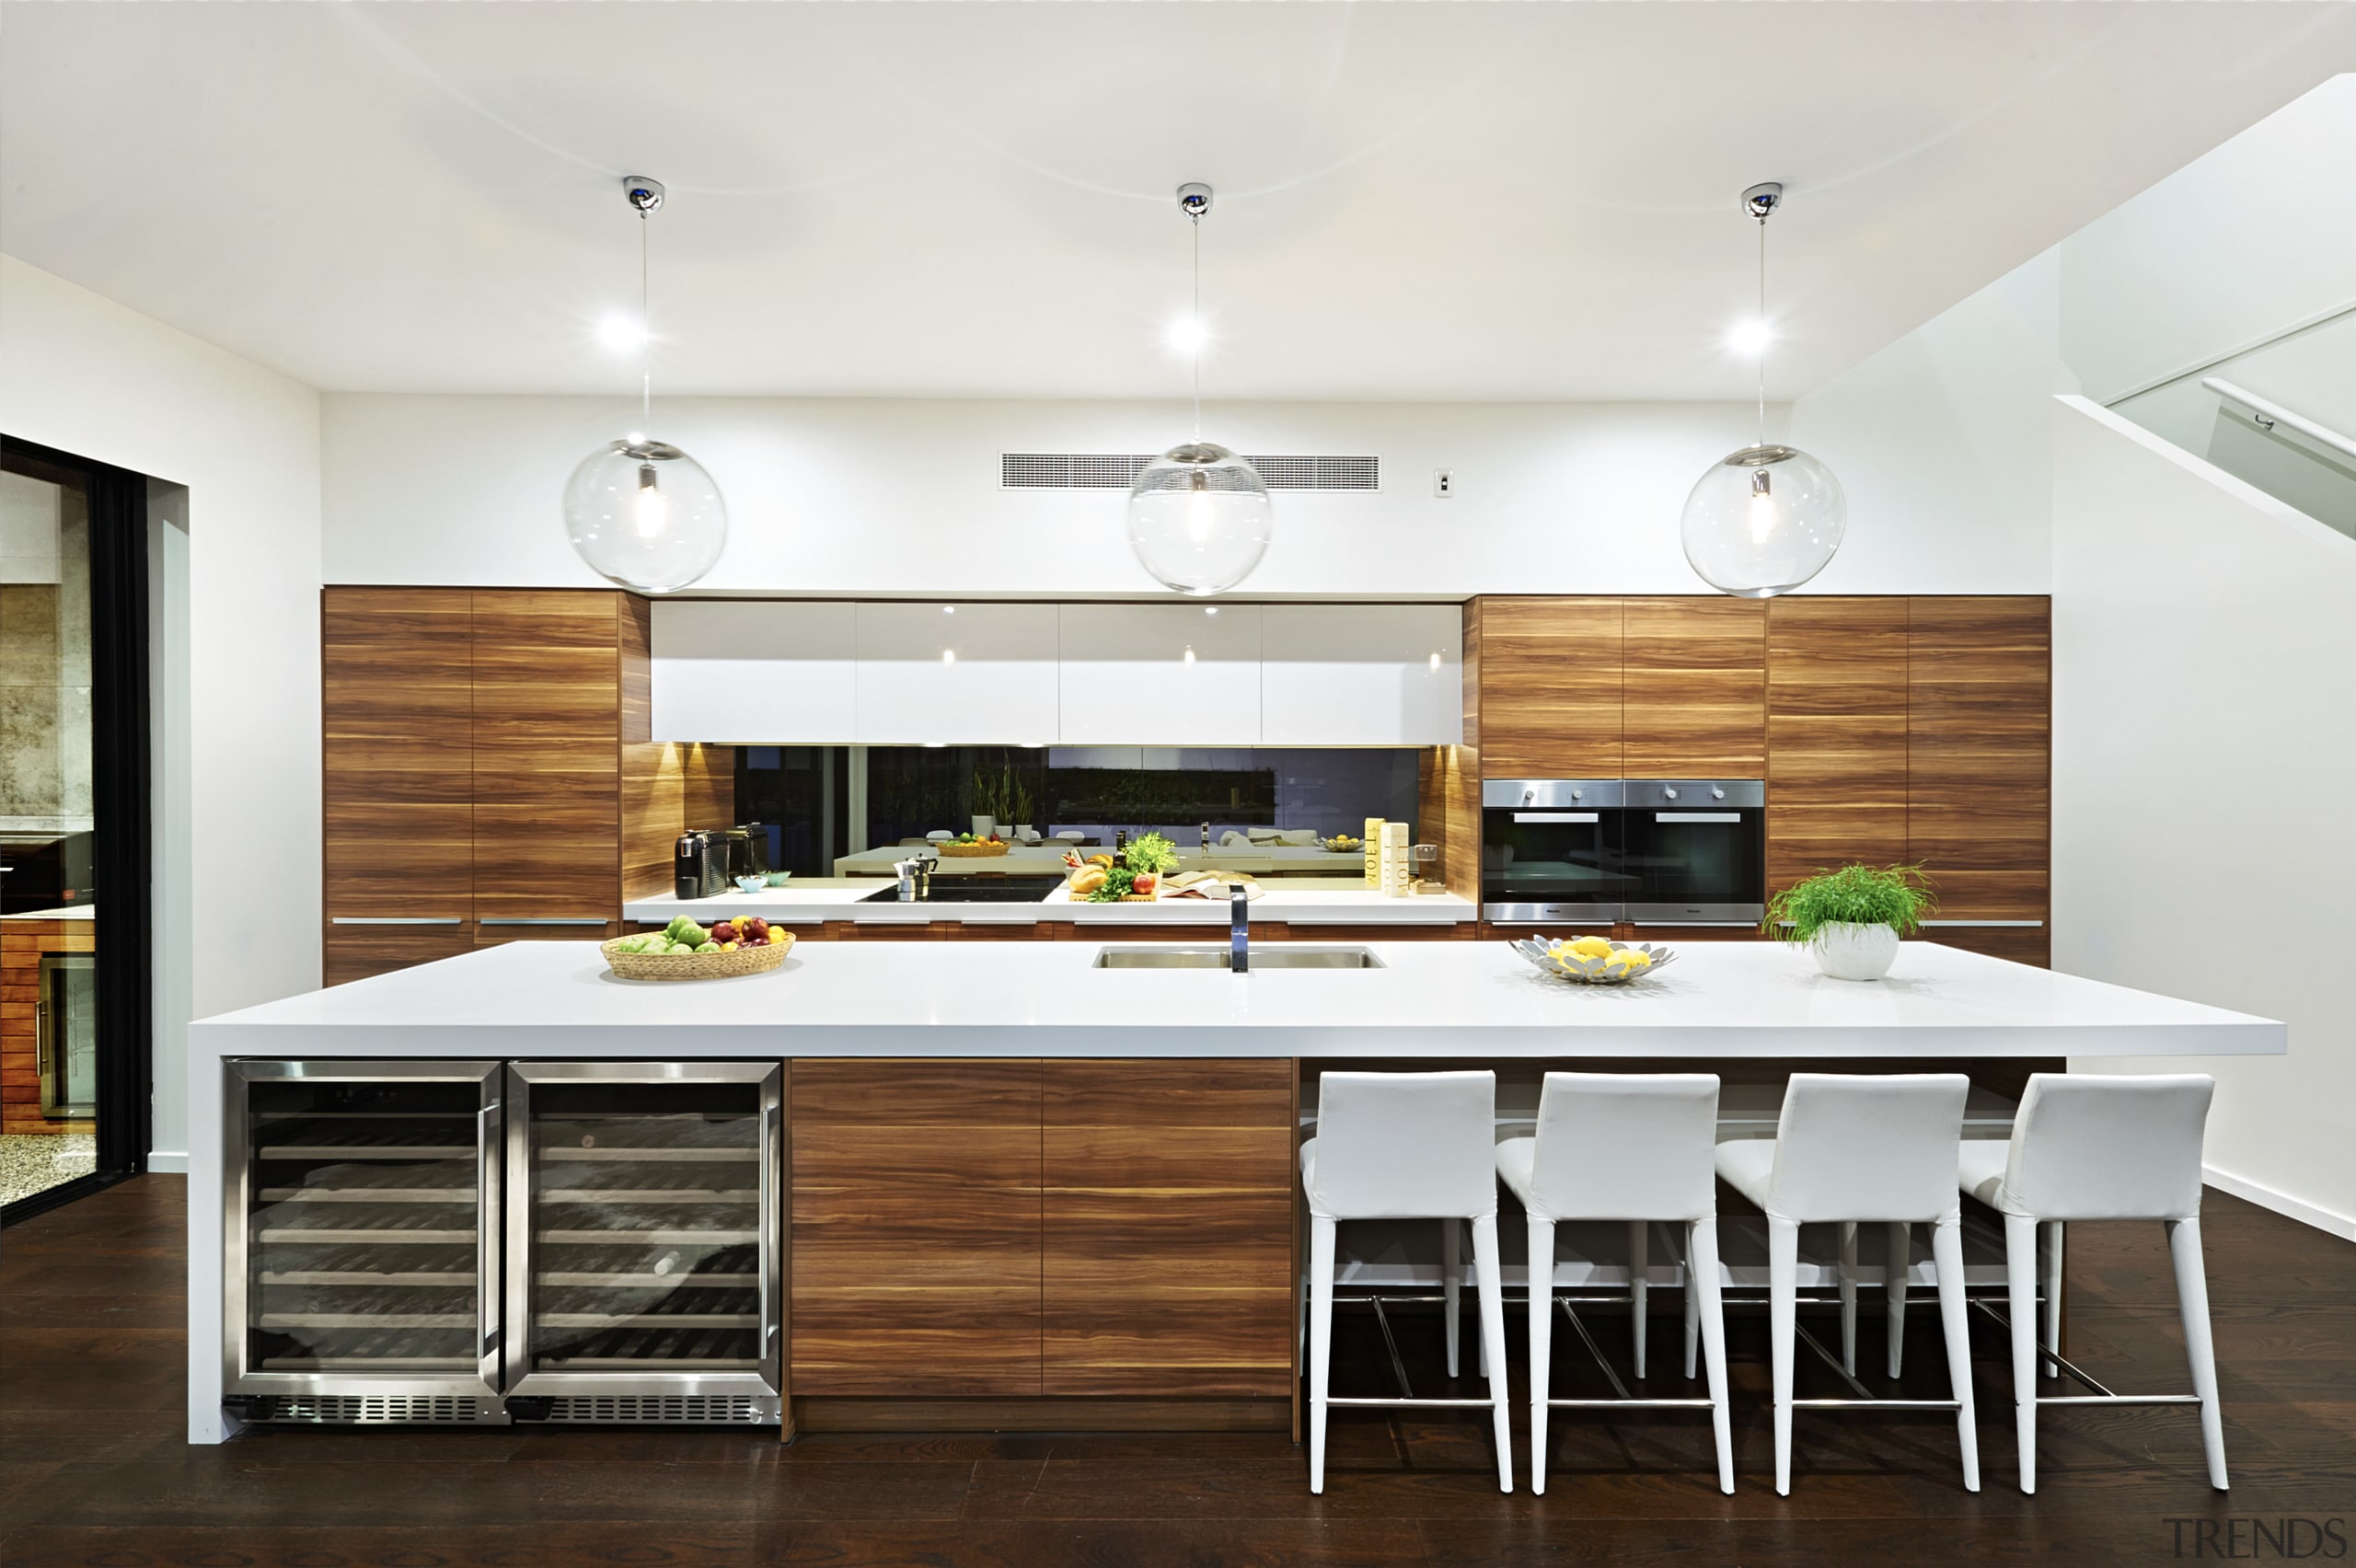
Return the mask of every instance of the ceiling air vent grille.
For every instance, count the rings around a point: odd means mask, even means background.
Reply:
[[[1153,458],[1153,455],[1009,453],[1001,455],[1001,488],[1011,490],[1128,489]],[[1380,458],[1374,455],[1245,455],[1271,490],[1372,492],[1380,490]]]

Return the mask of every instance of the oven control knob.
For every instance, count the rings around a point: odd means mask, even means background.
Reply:
[[[1725,792],[1723,789],[1714,788],[1712,791],[1713,799],[1721,800],[1725,799]]]
[[[1666,798],[1673,800],[1678,798],[1678,790],[1674,788],[1666,788],[1663,792]]]
[[[1583,798],[1583,790],[1574,790],[1571,793],[1572,798],[1575,801]]]

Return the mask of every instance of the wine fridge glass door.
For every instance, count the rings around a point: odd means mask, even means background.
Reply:
[[[496,1384],[498,1073],[492,1063],[236,1063],[237,1136],[229,1189],[236,1214],[228,1279],[234,1345],[229,1389],[236,1393],[323,1394],[347,1393],[491,1395]]]
[[[780,1384],[780,1319],[778,1113],[783,1072],[776,1064],[712,1063],[652,1068],[642,1064],[514,1064],[515,1117],[509,1145],[516,1224],[511,1227],[510,1394],[571,1396],[776,1393]]]

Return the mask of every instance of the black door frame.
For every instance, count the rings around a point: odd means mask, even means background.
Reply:
[[[97,1141],[97,1170],[0,1208],[0,1227],[11,1224],[144,1171],[151,1137],[153,1009],[152,974],[153,929],[148,477],[134,472],[0,433],[0,460],[25,472],[59,471],[84,483],[88,494],[92,636],[93,875],[99,915]]]

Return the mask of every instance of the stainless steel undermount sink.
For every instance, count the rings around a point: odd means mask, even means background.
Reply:
[[[1333,970],[1369,970],[1386,967],[1371,949],[1351,945],[1332,946],[1289,943],[1255,944],[1247,954],[1249,970],[1304,969]],[[1188,969],[1222,970],[1230,967],[1230,954],[1228,947],[1139,945],[1100,947],[1091,967],[1103,969]]]

